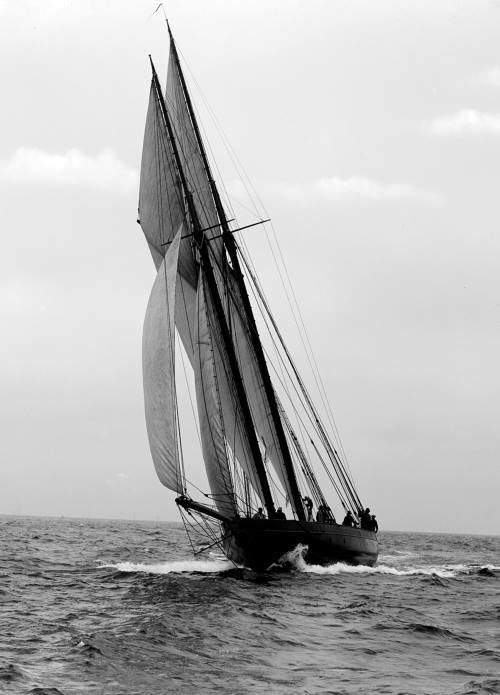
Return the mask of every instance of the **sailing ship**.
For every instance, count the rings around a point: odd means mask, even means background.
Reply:
[[[157,271],[148,304],[143,329],[143,375],[146,423],[152,458],[160,482],[177,494],[176,501],[183,519],[198,522],[198,528],[210,529],[214,543],[235,563],[259,570],[267,568],[301,545],[307,562],[326,564],[342,561],[354,564],[375,564],[378,552],[377,535],[362,522],[366,515],[344,459],[322,419],[284,341],[250,261],[235,234],[241,230],[229,219],[210,163],[172,33],[169,25],[170,49],[166,87],[163,92],[151,57],[152,76],[143,145],[139,198],[139,219]],[[184,350],[194,379],[199,437],[208,486],[202,502],[188,479],[183,452],[178,400],[176,354]],[[260,337],[254,307],[261,312],[294,387],[279,393],[271,378],[272,363]],[[316,472],[318,468],[354,522],[352,526],[336,524],[324,487]],[[284,402],[293,393],[300,404]],[[252,306],[249,289],[255,298]]]

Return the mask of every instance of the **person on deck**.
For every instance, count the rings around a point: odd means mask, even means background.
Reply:
[[[276,509],[275,518],[277,519],[286,520],[286,516],[281,507],[278,507],[277,511]]]
[[[360,518],[360,524],[362,529],[369,530],[371,529],[371,519],[370,510],[368,507],[363,511],[361,511]]]
[[[313,508],[313,503],[310,497],[306,496],[303,499],[304,505],[306,509],[307,515],[307,521],[311,521],[313,520],[313,516],[312,512]]]
[[[354,527],[355,525],[355,521],[350,510],[348,510],[342,524],[344,526],[350,527]]]
[[[376,534],[378,531],[378,523],[376,519],[376,516],[373,514],[370,521],[371,521],[370,530],[374,531]]]
[[[325,507],[322,503],[318,508],[316,515],[316,521],[319,522],[326,522],[327,520],[325,511]]]
[[[258,508],[258,510],[253,516],[254,519],[264,519],[266,518],[264,513],[263,512],[263,508]]]

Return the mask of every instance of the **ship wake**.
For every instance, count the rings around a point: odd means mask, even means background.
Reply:
[[[500,567],[493,565],[455,564],[419,566],[415,564],[398,568],[384,564],[380,564],[373,567],[364,565],[351,565],[340,562],[325,566],[308,563],[305,558],[308,550],[307,546],[299,544],[295,549],[287,553],[280,559],[280,565],[288,565],[302,573],[325,575],[358,574],[378,574],[400,576],[434,576],[445,579],[457,578],[461,576],[478,574],[483,576],[500,572]]]

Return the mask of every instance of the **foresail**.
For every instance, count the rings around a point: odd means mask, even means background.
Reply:
[[[153,84],[150,95],[144,136],[141,169],[139,199],[139,220],[147,241],[157,270],[161,264],[164,254],[166,244],[173,239],[185,215],[181,191],[160,107]]]
[[[204,285],[203,274],[200,274],[197,295],[195,341],[196,352],[194,369],[197,404],[203,455],[209,484],[214,502],[220,512],[232,517],[237,513],[235,503],[233,485],[229,468],[225,439],[225,433],[220,401],[210,322],[209,309]]]
[[[260,500],[264,500],[261,484],[252,455],[240,406],[236,394],[227,359],[219,340],[213,340],[214,363],[218,380],[218,385],[220,400],[224,422],[226,441],[241,468],[246,475],[252,487]]]
[[[271,415],[255,353],[250,339],[249,330],[239,298],[239,292],[233,277],[228,273],[228,284],[230,296],[231,318],[233,333],[233,339],[256,431],[265,451],[265,459],[271,462],[283,489],[291,501],[293,498],[282,454],[278,442],[278,438]]]
[[[184,493],[180,468],[178,437],[175,379],[175,326],[174,322],[176,297],[177,271],[180,240],[184,227],[181,225],[160,266],[151,293],[145,317],[143,333],[143,377],[146,423],[152,457],[157,474],[163,485],[180,494]]]

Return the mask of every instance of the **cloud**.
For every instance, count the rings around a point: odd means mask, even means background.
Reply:
[[[374,201],[419,199],[436,200],[437,196],[431,192],[422,190],[405,183],[385,183],[355,176],[345,179],[337,177],[322,178],[314,185],[321,196],[326,199],[334,199],[354,198]]]
[[[291,202],[302,203],[310,201],[340,202],[359,201],[375,202],[394,201],[405,201],[414,200],[435,203],[441,200],[440,196],[432,192],[418,188],[410,184],[393,182],[385,183],[366,178],[355,176],[344,178],[334,176],[321,178],[313,182],[305,183],[268,183],[258,188],[262,193],[281,198]],[[243,187],[239,182],[235,182],[229,189],[230,194],[237,198],[243,197],[244,191]]]
[[[0,180],[10,183],[19,184],[29,184],[68,187],[83,186],[105,191],[122,193],[138,189],[138,175],[136,171],[120,161],[112,151],[107,149],[94,156],[88,155],[77,149],[72,149],[63,154],[53,154],[34,148],[26,148],[20,147],[8,160],[0,160]]]
[[[494,67],[484,70],[480,75],[480,82],[481,82],[489,86],[500,88],[500,67]]]
[[[496,134],[500,135],[500,113],[484,113],[471,109],[464,109],[453,114],[441,116],[425,124],[424,129],[428,134],[442,136],[469,134],[477,135],[484,134]]]

